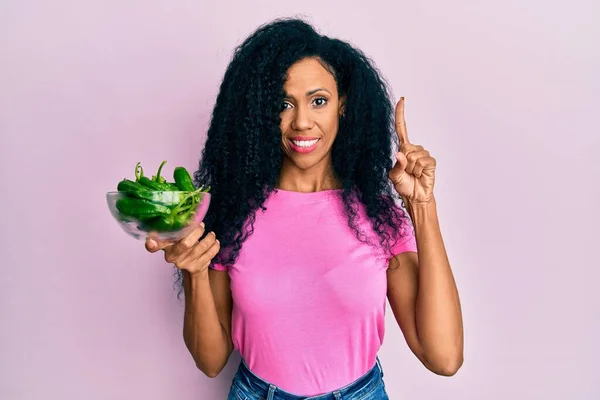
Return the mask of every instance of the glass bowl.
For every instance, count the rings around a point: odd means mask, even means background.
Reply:
[[[125,232],[136,239],[145,240],[149,237],[164,241],[179,241],[197,228],[207,214],[211,196],[209,192],[159,191],[150,191],[141,198],[136,192],[114,191],[106,194],[108,207],[113,217]]]

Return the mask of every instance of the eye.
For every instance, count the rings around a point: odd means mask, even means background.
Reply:
[[[282,111],[288,109],[292,107],[292,105],[288,102],[284,102],[282,106]]]
[[[317,107],[322,107],[327,104],[327,99],[324,97],[318,97],[313,100],[313,104]]]

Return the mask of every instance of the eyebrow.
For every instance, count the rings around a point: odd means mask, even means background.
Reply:
[[[315,88],[317,89],[309,90],[310,91],[306,92],[306,96],[310,96],[320,91],[324,91],[330,94],[331,96],[331,94],[327,89],[323,88]],[[294,96],[292,96],[286,92],[285,94],[285,98],[291,98]]]

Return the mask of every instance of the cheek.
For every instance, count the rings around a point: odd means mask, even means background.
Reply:
[[[339,122],[337,114],[328,117],[326,122],[324,123],[324,127],[325,133],[328,137],[332,138],[336,136],[337,134],[338,129],[339,125]]]
[[[281,121],[279,126],[281,131],[282,135],[289,129],[290,121],[289,121],[285,118],[281,118]]]

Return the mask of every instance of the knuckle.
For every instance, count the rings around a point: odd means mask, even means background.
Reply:
[[[188,247],[181,242],[180,242],[175,246],[173,248],[172,253],[173,255],[177,255],[186,253],[189,249]]]
[[[217,255],[220,250],[220,244],[221,243],[217,242],[211,247],[211,253],[210,251],[211,257],[211,259]]]
[[[195,244],[196,240],[193,236],[186,236],[181,242],[182,249],[183,248],[187,250],[189,249]]]
[[[205,237],[205,239],[199,242],[195,251],[196,256],[201,256],[205,254],[208,250],[210,247],[210,246]]]
[[[216,240],[216,235],[213,233],[215,232],[210,232],[205,238],[203,241],[204,250],[206,251],[207,250],[214,244]]]
[[[199,243],[199,250],[202,254],[206,252],[210,247],[210,243],[208,240],[208,238],[205,238],[204,240]]]

